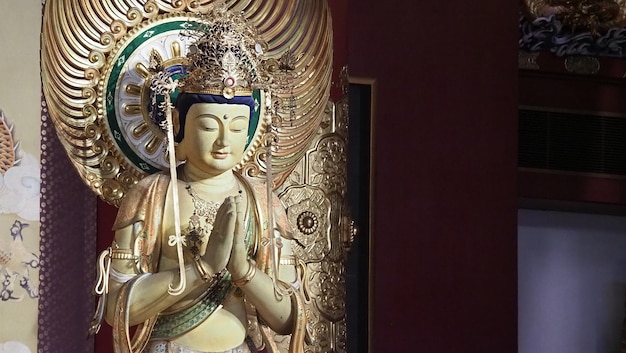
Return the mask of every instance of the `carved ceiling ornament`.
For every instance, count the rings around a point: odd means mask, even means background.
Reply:
[[[522,51],[531,52],[548,52],[558,57],[584,56],[624,58],[626,51],[626,0],[524,0],[520,5],[519,30],[519,47]]]
[[[589,31],[595,34],[605,32],[610,28],[626,26],[626,1],[622,0],[525,0],[524,3],[529,14],[534,18],[554,16],[573,32],[578,31]]]

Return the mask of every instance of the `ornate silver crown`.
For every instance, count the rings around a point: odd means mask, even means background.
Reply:
[[[229,99],[238,95],[251,95],[253,90],[263,88],[267,77],[266,71],[263,67],[263,54],[265,45],[259,40],[255,28],[249,24],[244,18],[223,8],[215,8],[197,22],[197,26],[185,34],[196,38],[189,48],[189,52],[187,56],[188,64],[188,76],[179,82],[181,92],[222,95]]]

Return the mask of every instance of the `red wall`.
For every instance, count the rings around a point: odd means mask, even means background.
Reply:
[[[479,6],[472,1],[400,0],[391,2],[352,0],[349,6],[350,29],[348,58],[351,76],[375,78],[377,83],[375,122],[374,269],[373,352],[517,352],[517,278],[516,269],[517,185],[517,3],[494,0],[481,1]]]
[[[519,103],[526,106],[545,107],[578,111],[589,111],[611,113],[626,113],[626,89],[622,78],[599,77],[550,73],[533,71],[521,71],[519,81]]]

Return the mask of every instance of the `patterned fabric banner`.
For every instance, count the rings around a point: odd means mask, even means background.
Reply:
[[[39,37],[41,17],[41,3],[34,1],[6,2],[0,2],[0,75],[2,82],[0,88],[0,281],[0,353],[25,353],[36,352],[37,347],[40,259],[40,222],[39,218],[40,184],[40,90],[39,63]]]
[[[96,197],[86,188],[67,158],[47,116],[46,104],[41,98],[40,53],[40,39],[42,16],[42,4],[39,0],[22,1],[0,1],[0,104],[0,353],[86,353],[93,352],[93,339],[88,338],[87,331],[94,304],[91,292],[95,275]]]

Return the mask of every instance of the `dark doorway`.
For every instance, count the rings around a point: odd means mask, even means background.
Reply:
[[[357,234],[352,245],[348,260],[347,277],[347,316],[348,334],[347,351],[352,353],[369,351],[369,330],[371,293],[370,288],[371,282],[370,257],[372,177],[371,178],[372,162],[371,158],[372,142],[371,136],[372,106],[374,89],[373,80],[351,79],[349,87],[349,136],[348,159],[348,199],[354,224],[357,230]]]

